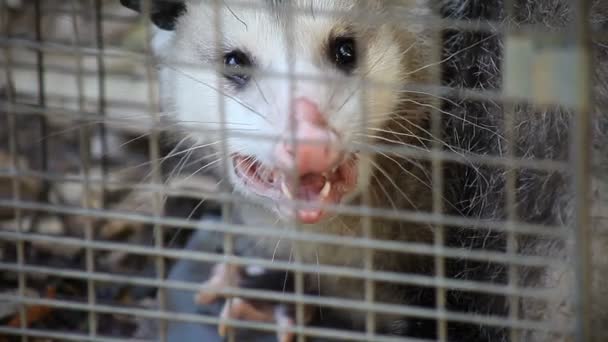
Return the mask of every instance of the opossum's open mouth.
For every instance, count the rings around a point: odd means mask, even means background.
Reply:
[[[268,167],[250,156],[235,154],[233,158],[233,164],[236,174],[250,190],[259,195],[270,198],[276,201],[280,211],[286,214],[294,211],[289,204],[290,200],[297,200],[311,203],[315,207],[298,208],[297,217],[301,222],[310,224],[318,222],[323,219],[326,213],[323,204],[337,204],[341,202],[344,196],[354,190],[357,180],[357,157],[353,154],[344,159],[332,169],[322,173],[311,173],[299,175],[298,182],[291,181],[290,173],[275,167]]]

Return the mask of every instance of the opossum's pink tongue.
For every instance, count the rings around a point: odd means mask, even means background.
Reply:
[[[284,195],[290,199],[296,199],[302,201],[317,202],[317,204],[321,204],[327,201],[331,194],[331,182],[326,175],[315,173],[310,173],[300,177],[296,189],[293,188],[294,184],[289,184],[289,182],[283,181],[281,188]],[[316,223],[323,215],[323,208],[308,208],[304,209],[300,208],[297,211],[297,216],[300,221],[304,223]]]
[[[314,200],[318,198],[324,186],[328,183],[328,179],[326,177],[319,174],[307,174],[309,175],[302,176],[299,180],[299,188],[295,197],[302,200]]]
[[[299,221],[303,223],[317,223],[323,216],[325,212],[322,204],[337,204],[344,194],[344,188],[346,181],[343,168],[336,168],[334,172],[314,173],[308,173],[299,177],[297,184],[294,182],[288,182],[285,177],[281,183],[281,190],[287,199],[294,199],[305,202],[309,202],[316,207],[307,208],[297,208],[296,214]]]
[[[330,194],[331,188],[331,183],[327,177],[317,173],[310,173],[300,177],[297,192],[293,191],[292,192],[298,200],[313,202],[317,202],[320,204],[324,202]],[[298,220],[303,223],[315,223],[320,220],[323,215],[323,208],[309,208],[303,209],[301,208],[297,210]],[[283,191],[292,191],[283,186]]]

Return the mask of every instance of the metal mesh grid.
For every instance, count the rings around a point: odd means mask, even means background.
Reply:
[[[396,21],[442,29],[484,32],[490,40],[500,35],[505,42],[504,90],[461,89],[439,84],[399,84],[399,90],[431,94],[447,101],[452,98],[501,103],[504,107],[505,155],[493,155],[452,151],[436,138],[428,149],[367,143],[356,147],[364,153],[386,153],[398,158],[411,158],[432,165],[432,205],[430,212],[351,204],[329,205],[326,210],[361,217],[363,229],[361,236],[339,236],[300,229],[296,223],[290,229],[280,230],[234,222],[233,209],[250,201],[204,176],[197,182],[181,173],[205,171],[202,165],[188,165],[180,160],[191,153],[173,145],[167,153],[163,134],[180,129],[163,121],[157,86],[156,62],[151,56],[152,27],[141,22],[152,11],[152,4],[144,0],[139,17],[111,1],[24,1],[29,12],[22,27],[8,20],[17,14],[11,1],[2,1],[3,92],[1,117],[6,123],[6,140],[1,143],[8,160],[0,166],[0,180],[8,180],[8,196],[0,198],[0,210],[10,212],[10,220],[2,221],[0,268],[16,291],[0,293],[1,305],[18,304],[17,314],[0,327],[0,338],[30,340],[118,341],[127,338],[104,326],[109,317],[153,321],[155,335],[130,339],[169,341],[176,322],[218,325],[218,316],[176,311],[172,295],[179,290],[192,295],[201,288],[201,281],[170,278],[170,270],[183,261],[203,264],[225,262],[295,272],[295,294],[228,287],[222,292],[238,297],[277,300],[295,304],[298,340],[303,341],[305,336],[343,340],[402,341],[407,339],[374,334],[378,312],[436,320],[436,340],[448,341],[448,322],[508,328],[511,341],[528,331],[554,332],[572,336],[581,341],[591,340],[591,244],[588,228],[591,224],[590,177],[591,70],[589,37],[594,29],[588,23],[589,4],[585,1],[572,1],[573,22],[559,42],[565,47],[537,58],[534,65],[547,64],[546,70],[565,73],[546,80],[521,79],[522,60],[532,57],[526,46],[555,37],[536,26],[511,26],[508,22],[418,18],[408,12],[407,2],[393,15]],[[564,267],[564,261],[548,254],[523,254],[517,247],[523,237],[573,242],[575,282],[576,313],[559,323],[520,317],[521,301],[553,298],[559,289],[534,288],[518,283],[518,274],[523,268]],[[505,169],[506,217],[500,220],[460,216],[446,212],[444,199],[444,163]],[[535,159],[516,155],[514,131],[519,103],[562,105],[577,112],[571,128],[570,160]],[[573,226],[529,222],[517,216],[517,169],[564,174],[574,188]],[[305,263],[296,243],[291,260],[280,261],[234,255],[234,239],[241,236],[274,238],[360,248],[365,260],[362,268]],[[365,332],[304,326],[304,304],[357,310],[366,314]],[[304,294],[304,274],[352,277],[365,280],[363,301]],[[446,308],[446,291],[459,291],[507,297],[510,305],[506,316],[453,311]],[[434,288],[435,303],[431,308],[374,302],[375,282]],[[432,243],[373,240],[373,217],[433,226]],[[378,250],[433,257],[434,274],[403,274],[373,269],[373,256]],[[506,265],[507,282],[483,282],[446,275],[446,260],[465,260]],[[474,249],[446,245],[447,230],[457,228],[504,236],[505,248]],[[86,322],[71,329],[37,328],[32,316],[34,310],[87,315]],[[183,230],[221,233],[222,252],[189,249],[174,241]],[[154,293],[154,305],[103,299],[103,289],[145,288]],[[41,245],[78,251],[71,256],[72,265],[37,259],[30,252]],[[56,291],[67,282],[85,287],[76,294],[32,296],[30,284],[53,279],[48,288]],[[117,272],[100,262],[118,254],[125,263],[131,256],[148,260],[149,272],[137,272],[137,266]],[[54,234],[37,228],[49,223],[48,216],[79,226],[78,232]],[[138,226],[139,242],[103,234],[113,225]],[[435,106],[429,128],[433,137],[442,136],[443,122],[450,113]],[[113,196],[122,192],[136,193],[145,198],[132,207],[118,206]],[[230,320],[228,325],[272,332],[278,328],[273,324]],[[308,79],[324,83],[332,80],[296,74],[292,64],[287,74],[264,74],[268,78]],[[170,213],[170,198],[187,198],[195,202],[182,213]],[[231,2],[230,11],[263,10],[256,1]],[[67,139],[76,159],[67,168],[59,160],[73,156],[62,151],[57,139]],[[220,220],[200,220],[194,212],[219,209]],[[312,15],[306,9],[287,5],[287,18]],[[120,152],[136,143],[140,159],[131,160]],[[435,65],[443,65],[450,57],[441,56],[441,46],[437,46]],[[225,97],[220,97],[221,126],[225,127]],[[48,31],[47,23],[62,23],[64,32]],[[363,88],[395,86],[362,80]],[[177,158],[168,171],[179,176],[166,182],[166,164]],[[222,1],[207,1],[218,12],[228,5]],[[209,26],[223,33],[220,15]],[[116,39],[116,32],[130,31],[129,39]],[[130,137],[117,143],[112,141],[126,131]],[[183,65],[183,67],[216,68],[212,65]],[[569,75],[560,68],[571,61]],[[317,12],[318,16],[334,16],[332,12]],[[222,142],[219,153],[226,154],[227,148]],[[573,75],[571,84],[559,81]],[[258,139],[276,139],[254,134]],[[239,340],[232,332],[228,340]],[[222,168],[230,167],[225,157]],[[545,85],[558,81],[554,88]],[[293,200],[295,206],[307,205]]]

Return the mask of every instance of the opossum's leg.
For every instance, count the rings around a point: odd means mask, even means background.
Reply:
[[[274,311],[275,321],[278,327],[277,336],[278,342],[290,342],[294,341],[296,336],[294,332],[288,330],[296,326],[295,319],[294,305],[286,306],[288,305],[276,305]],[[304,310],[303,325],[307,325],[310,324],[314,317],[314,312],[313,307],[305,304],[303,308]]]
[[[258,267],[249,267],[245,268],[227,264],[219,264],[214,267],[210,279],[202,285],[206,288],[198,292],[195,299],[198,304],[209,304],[224,297],[213,289],[220,289],[226,286],[274,290],[279,284],[284,291],[291,290],[291,286],[285,285],[290,283],[285,276],[285,272],[267,271]],[[258,300],[247,300],[239,297],[227,298],[220,315],[221,321],[217,331],[222,337],[226,335],[228,328],[224,322],[228,319],[256,321],[261,322],[274,323],[278,325],[277,337],[279,342],[292,342],[296,335],[288,330],[295,325],[293,307],[285,304]],[[309,324],[313,317],[313,310],[305,306],[304,324]]]
[[[275,319],[272,306],[268,305],[256,305],[252,302],[237,297],[232,299],[227,299],[222,309],[220,316],[220,323],[218,327],[218,332],[220,336],[225,337],[228,330],[228,328],[224,322],[228,319],[254,321],[272,323]]]
[[[295,324],[294,323],[294,319],[286,313],[283,306],[278,306],[275,310],[275,319],[278,326],[277,336],[278,342],[290,342],[295,340],[295,334],[291,331],[288,330],[288,328],[292,328]]]
[[[295,334],[290,329],[295,325],[293,317],[291,317],[283,304],[274,305],[269,303],[256,303],[256,305],[252,302],[247,301],[240,298],[235,298],[232,300],[227,300],[222,310],[220,317],[222,322],[228,319],[256,321],[260,322],[273,323],[277,324],[277,340],[280,342],[291,342],[295,340]],[[227,334],[228,328],[224,323],[219,323],[218,332],[223,338]]]

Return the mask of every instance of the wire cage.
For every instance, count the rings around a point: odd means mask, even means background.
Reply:
[[[409,37],[412,43],[398,57],[424,47],[426,59],[413,61],[407,75],[425,73],[424,83],[413,77],[392,85],[394,69],[371,81],[365,73],[336,81],[331,70],[310,75],[297,73],[299,36],[318,33],[297,31],[304,20],[332,25],[356,18],[340,1],[273,1],[195,0],[182,1],[54,0],[0,0],[0,62],[0,341],[221,341],[217,327],[226,325],[225,338],[231,341],[272,341],[280,331],[294,333],[293,340],[384,341],[604,341],[608,336],[603,323],[608,315],[605,251],[608,244],[608,186],[606,148],[608,83],[608,9],[599,1],[383,1],[392,9],[377,16],[373,10],[356,16],[357,24],[379,27],[386,24],[428,34],[428,40]],[[175,17],[195,12],[194,5],[216,15],[187,27],[217,33],[210,45],[221,49],[227,31],[236,30],[265,36],[273,50],[281,46],[287,59],[284,72],[251,68],[251,78],[267,104],[262,87],[282,79],[289,88],[267,97],[294,96],[302,79],[317,86],[358,84],[362,131],[369,133],[352,148],[372,159],[381,155],[388,163],[376,165],[369,186],[354,200],[326,206],[325,210],[345,221],[343,230],[335,232],[307,228],[297,220],[255,224],[247,209],[261,199],[236,191],[227,176],[232,168],[228,135],[243,135],[245,141],[266,144],[276,137],[230,128],[230,108],[253,106],[225,89],[226,76],[213,85],[196,79],[196,68],[223,75],[226,67],[200,61],[160,62],[155,53],[169,50],[158,37],[174,30]],[[204,110],[217,110],[218,130],[191,124],[162,101],[171,86],[158,81],[162,67],[222,95]],[[365,93],[376,94],[377,90],[400,94],[406,107],[426,117],[408,128],[395,119],[394,132],[368,130],[378,118],[367,107]],[[194,299],[220,264],[234,266],[255,276],[268,274],[265,287],[228,283],[212,290],[229,299],[203,305]],[[244,300],[285,310],[294,324],[224,315],[228,303]],[[262,25],[247,21],[271,11],[279,17],[276,31],[256,32]],[[289,246],[289,258],[275,260],[272,251],[279,242]],[[377,328],[387,325],[407,331],[399,337]],[[298,213],[305,201],[282,199]],[[346,315],[360,318],[360,328],[342,322]],[[414,266],[399,272],[387,265],[403,263]],[[307,322],[310,306],[321,324]],[[290,125],[291,140],[297,135],[297,125]],[[206,143],[191,137],[215,137]],[[244,159],[249,169],[262,167]],[[348,262],[324,263],[346,257]]]

